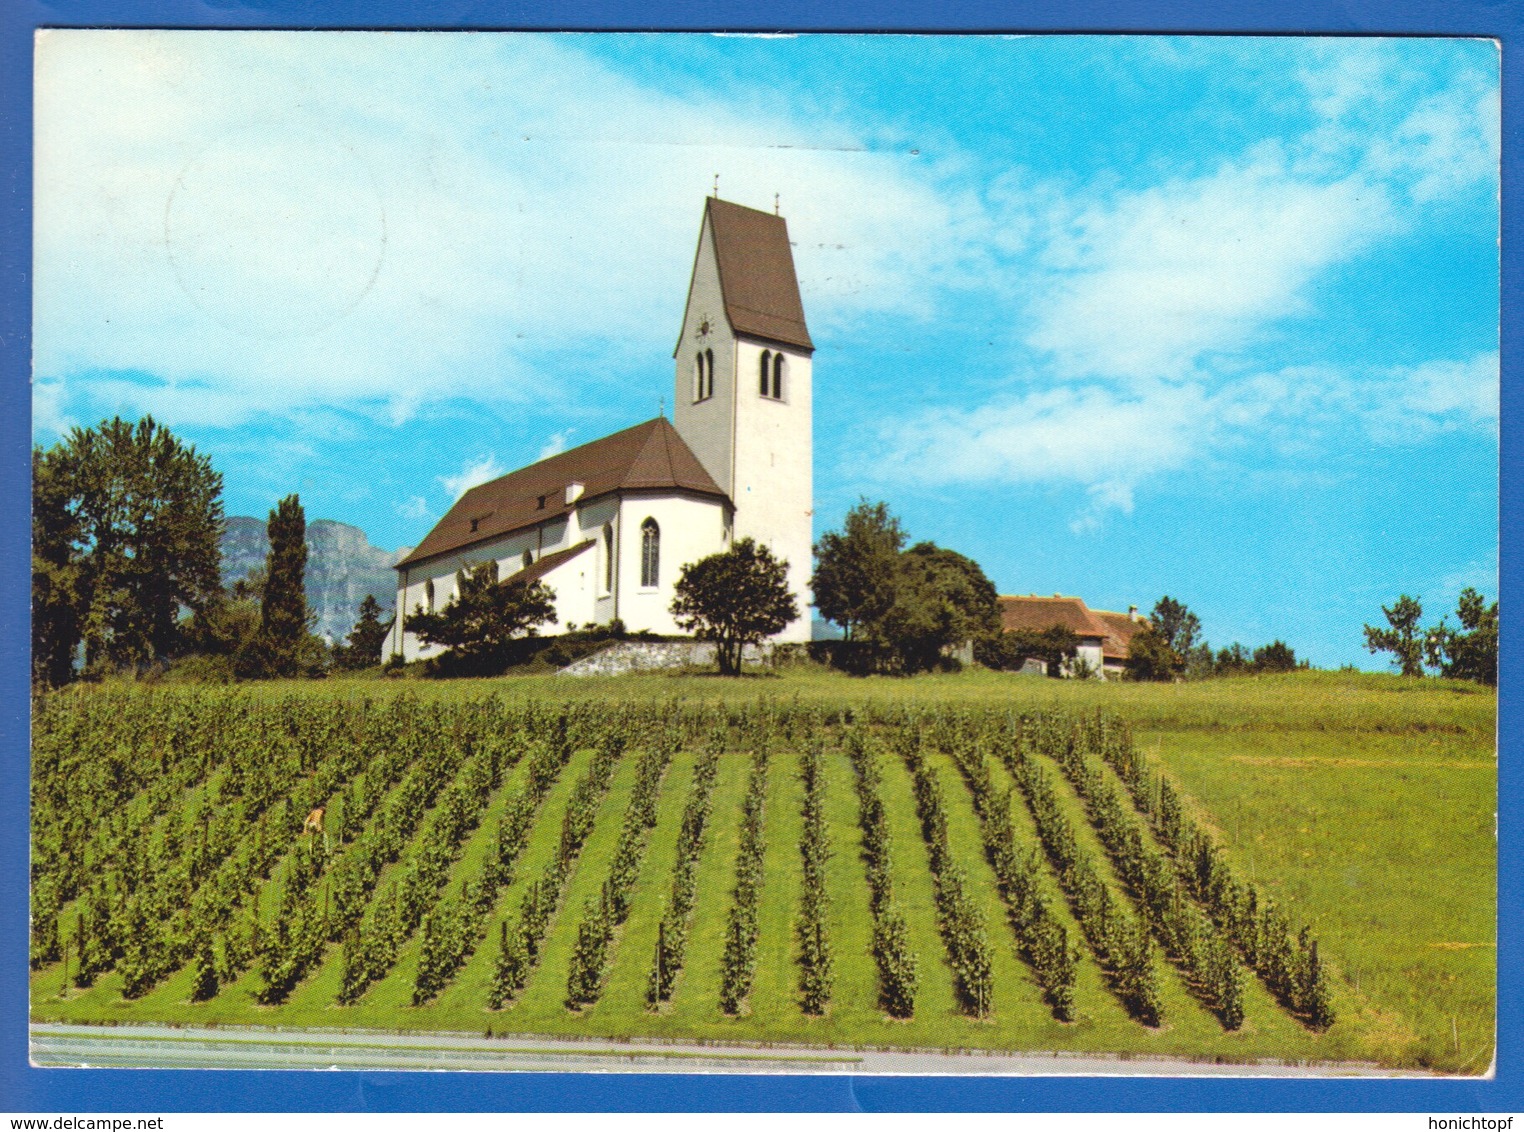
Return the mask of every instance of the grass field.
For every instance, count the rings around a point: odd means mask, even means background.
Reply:
[[[71,691],[45,705],[34,779],[34,903],[58,929],[54,955],[35,945],[31,1013],[36,1020],[217,1022],[856,1045],[1087,1051],[1218,1059],[1352,1060],[1485,1073],[1493,1050],[1496,973],[1496,696],[1471,684],[1356,674],[1310,673],[1166,686],[1049,681],[978,672],[904,680],[856,679],[805,669],[741,680],[669,675],[579,680],[550,677],[448,682],[366,679],[252,686],[232,692],[103,688]],[[1122,1007],[1045,862],[1037,881],[1075,948],[1074,1021],[1056,1021],[1018,947],[962,776],[950,750],[927,743],[923,769],[940,787],[948,843],[985,932],[992,994],[983,1017],[959,1002],[910,765],[895,754],[892,716],[903,708],[955,719],[1038,712],[1111,713],[1127,723],[1146,764],[1178,787],[1191,820],[1210,832],[1230,870],[1315,937],[1336,1020],[1325,1031],[1309,1025],[1245,969],[1242,1027],[1226,1029],[1162,952],[1153,959],[1164,1024],[1145,1027]],[[372,809],[323,861],[307,861],[298,829],[309,803],[348,813],[364,808],[341,794],[352,772],[330,766],[339,736],[299,737],[304,713],[370,701],[373,715],[399,699],[433,721],[423,747],[450,745],[450,720],[487,701],[542,721],[569,704],[594,721],[617,704],[649,705],[600,786],[595,741],[577,743],[538,802],[520,848],[480,920],[481,941],[431,1002],[412,1005],[424,934],[420,920],[353,1005],[337,1005],[348,945],[316,937],[312,961],[276,1006],[260,1002],[268,981],[257,957],[197,1002],[194,923],[173,918],[252,842],[251,799],[267,796],[268,871],[209,934],[218,961],[257,915],[266,942],[284,926],[294,950],[307,923],[331,923],[330,888],[384,811],[402,813],[410,779],[401,771],[377,787]],[[840,725],[778,727],[766,778],[752,986],[738,1015],[719,1009],[723,971],[755,717],[836,720],[846,708],[875,722],[896,900],[920,971],[913,1018],[891,1019],[879,1006],[858,797]],[[485,784],[470,821],[449,823],[467,768],[438,764],[402,842],[375,874],[360,931],[369,931],[378,898],[433,868],[423,914],[453,919],[498,852],[499,818],[530,781],[529,755],[505,748],[497,782]],[[623,922],[613,926],[598,1001],[575,1011],[565,1004],[581,923],[599,901],[636,786],[638,754],[664,725],[703,716],[675,745],[658,783]],[[803,894],[801,757],[810,741],[823,743],[826,920],[832,955],[831,1005],[820,1017],[800,1009],[798,921]],[[694,774],[722,706],[728,713],[694,876],[685,958],[670,1002],[651,1010],[645,994]],[[526,891],[553,876],[559,887],[532,969],[508,1007],[488,1010],[502,923],[517,925]],[[101,733],[121,705],[152,703],[150,735],[218,702],[241,757],[221,762],[189,721],[185,742],[132,743],[130,729]],[[1049,754],[1035,756],[1104,885],[1137,917],[1139,903],[1108,858],[1073,786]],[[1022,848],[1040,844],[1012,770],[991,751],[991,785],[1013,791],[1012,832]],[[590,801],[591,825],[565,868],[565,814],[575,795]],[[79,987],[81,923],[118,953],[89,957],[99,973]],[[124,971],[137,974],[136,997],[124,997]],[[145,852],[160,869],[132,863]]]

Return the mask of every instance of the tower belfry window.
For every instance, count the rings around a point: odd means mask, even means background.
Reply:
[[[759,369],[759,395],[765,398],[783,400],[784,360],[784,353],[765,350],[761,353]]]
[[[641,586],[645,588],[656,588],[659,583],[659,550],[660,534],[659,527],[654,518],[648,518],[641,524],[642,544],[641,571]]]
[[[712,349],[706,349],[696,354],[695,375],[695,402],[706,400],[713,396],[714,386],[714,358]]]

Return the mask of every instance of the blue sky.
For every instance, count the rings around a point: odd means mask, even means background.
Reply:
[[[355,523],[386,548],[415,544],[465,486],[651,416],[673,395],[671,358],[702,205],[717,173],[722,196],[788,217],[816,352],[816,532],[833,527],[860,496],[887,501],[911,533],[974,556],[1003,593],[1079,593],[1095,608],[1149,607],[1166,592],[1196,610],[1213,645],[1282,638],[1317,665],[1383,666],[1363,650],[1361,627],[1402,592],[1420,596],[1434,621],[1467,584],[1496,595],[1498,414],[1498,57],[1491,41],[1359,39],[53,32],[38,39],[35,238],[34,435],[40,444],[107,416],[151,413],[210,456],[224,476],[227,512],[263,516],[281,495],[298,490],[310,515]]]

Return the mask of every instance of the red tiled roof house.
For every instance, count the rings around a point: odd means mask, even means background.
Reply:
[[[1005,632],[1023,630],[1040,633],[1056,626],[1068,629],[1079,639],[1075,660],[1097,676],[1119,677],[1125,672],[1131,638],[1143,622],[1137,618],[1135,607],[1126,614],[1089,610],[1082,598],[1054,594],[1051,598],[1034,595],[1000,596],[998,602],[1002,625]]]

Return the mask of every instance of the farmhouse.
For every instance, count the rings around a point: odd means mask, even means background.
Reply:
[[[1109,678],[1120,677],[1126,670],[1131,639],[1145,622],[1138,617],[1135,605],[1126,614],[1089,609],[1083,599],[1055,594],[1050,598],[1034,595],[999,596],[998,603],[1003,630],[1041,632],[1058,626],[1073,632],[1078,640],[1075,663],[1092,672]],[[1028,663],[1041,666],[1041,662],[1034,660]]]
[[[631,631],[679,632],[669,610],[680,567],[727,548],[733,539],[751,537],[789,564],[789,587],[808,607],[812,530],[812,341],[807,329],[785,219],[713,197],[706,200],[675,356],[673,421],[658,417],[526,467],[466,492],[398,567],[397,614],[386,651],[410,661],[435,653],[406,628],[410,610],[438,610],[456,597],[458,572],[495,560],[500,576],[541,580],[556,593],[557,624],[603,624],[619,618]],[[809,640],[807,612],[776,636],[781,642]]]

